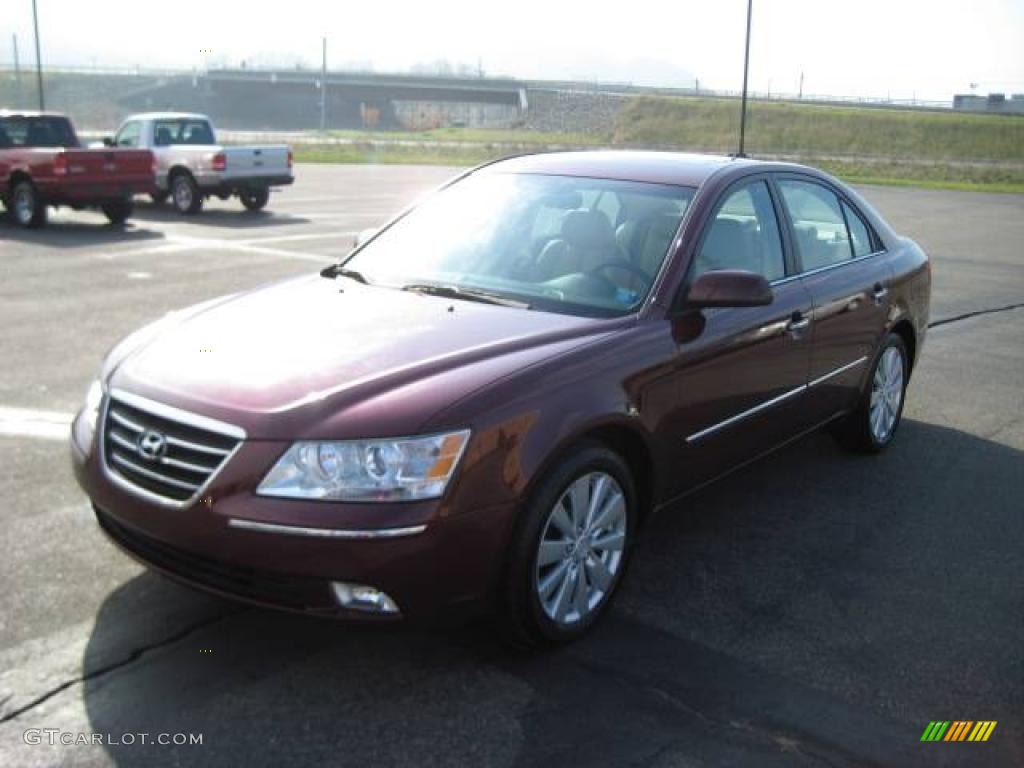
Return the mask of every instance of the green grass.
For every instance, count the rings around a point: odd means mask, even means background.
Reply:
[[[981,160],[1024,162],[1024,117],[870,108],[840,107],[751,101],[747,121],[747,147],[750,154],[795,154],[820,157],[833,156],[897,158],[916,161]],[[709,151],[734,151],[739,127],[739,102],[735,100],[643,96],[633,99],[618,116],[613,139],[616,144],[691,148]]]
[[[880,161],[847,161],[824,158],[804,157],[799,161],[818,167],[851,183],[862,184],[878,184],[973,191],[1024,193],[1024,170],[1008,169],[999,165],[959,167],[938,163],[914,164]],[[511,154],[506,150],[494,147],[458,145],[450,147],[393,145],[375,145],[364,143],[343,145],[296,145],[294,149],[296,162],[315,163],[441,165],[447,166],[468,167]]]
[[[547,146],[570,146],[577,147],[607,144],[610,139],[611,131],[604,137],[575,132],[549,132],[514,129],[440,128],[426,131],[391,131],[347,130],[329,131],[329,136],[357,141],[411,141],[457,143],[534,145]]]

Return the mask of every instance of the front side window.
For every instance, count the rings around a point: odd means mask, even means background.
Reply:
[[[140,143],[141,129],[141,123],[134,121],[125,124],[120,130],[115,138],[115,145],[119,147],[127,147],[131,148],[138,147]]]
[[[167,119],[155,121],[154,126],[154,146],[197,145],[215,145],[215,137],[208,121],[196,119]]]
[[[730,269],[751,271],[763,276],[769,281],[781,278],[785,275],[785,265],[778,221],[766,182],[758,180],[729,193],[718,209],[702,241],[694,264],[692,278],[709,271]]]
[[[838,197],[829,189],[816,183],[783,178],[777,183],[792,220],[804,272],[851,260],[853,256],[849,233]]]
[[[352,256],[343,266],[360,272],[371,283],[397,288],[427,284],[478,290],[521,301],[536,309],[571,314],[612,317],[635,309],[647,295],[666,256],[671,236],[662,243],[655,236],[627,239],[621,234],[641,226],[648,228],[652,212],[671,221],[668,228],[674,233],[695,191],[690,187],[554,175],[491,172],[472,175],[428,198]],[[616,222],[611,219],[608,211],[616,211]]]

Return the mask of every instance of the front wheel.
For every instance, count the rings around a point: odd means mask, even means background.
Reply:
[[[27,180],[22,180],[16,183],[11,193],[11,201],[10,206],[16,221],[20,226],[27,228],[38,228],[43,226],[47,219],[47,208],[40,198],[34,184]]]
[[[907,351],[904,341],[898,334],[890,333],[883,342],[875,359],[870,377],[855,410],[836,426],[835,435],[843,446],[858,452],[877,453],[885,449],[893,440],[901,419],[909,371],[909,363]]]
[[[267,204],[269,200],[269,189],[264,188],[253,189],[245,190],[240,193],[240,199],[244,207],[250,211],[258,211],[263,209]]]
[[[125,197],[125,199],[109,201],[101,206],[101,209],[112,225],[122,225],[131,215],[133,211],[133,203],[131,199]]]
[[[586,633],[607,609],[625,571],[632,544],[638,510],[632,475],[622,458],[599,443],[584,443],[562,460],[541,483],[523,517],[512,545],[504,592],[504,617],[514,638],[530,645],[555,644],[571,641]]]

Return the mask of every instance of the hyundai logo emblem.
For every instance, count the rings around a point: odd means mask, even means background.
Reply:
[[[156,461],[164,456],[167,450],[167,443],[164,435],[153,430],[147,430],[138,438],[137,445],[137,450],[141,457],[149,461]]]

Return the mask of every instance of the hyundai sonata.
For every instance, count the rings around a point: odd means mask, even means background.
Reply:
[[[828,425],[845,446],[879,452],[895,439],[910,374],[922,350],[929,312],[930,262],[916,243],[898,235],[860,195],[835,179],[807,167],[734,158],[640,152],[547,153],[496,162],[463,174],[365,239],[342,262],[319,273],[174,312],[123,340],[107,357],[72,428],[73,464],[104,531],[129,554],[179,580],[233,598],[320,615],[395,620],[464,604],[496,606],[512,634],[536,643],[565,641],[584,633],[605,612],[625,573],[639,528],[657,510],[685,511],[685,494],[810,431]]]

